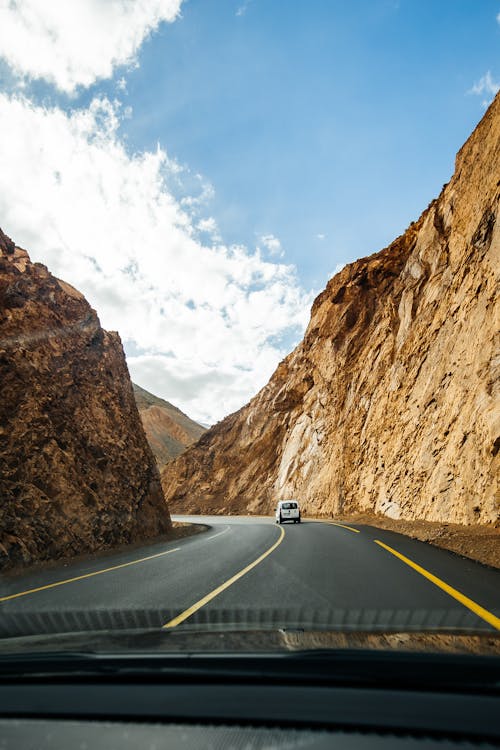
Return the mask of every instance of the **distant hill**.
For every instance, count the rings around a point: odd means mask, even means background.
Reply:
[[[147,438],[160,470],[167,463],[181,454],[186,447],[197,441],[206,430],[206,428],[192,420],[179,409],[168,402],[150,393],[136,384],[132,384],[136,402]]]

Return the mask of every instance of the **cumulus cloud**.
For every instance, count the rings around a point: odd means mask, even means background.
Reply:
[[[88,87],[97,80],[111,77],[116,66],[134,64],[136,53],[147,36],[157,28],[161,22],[172,22],[178,16],[182,0],[70,0],[1,0],[0,5],[0,55],[17,76],[35,79],[44,79],[66,93],[73,93],[78,86]]]
[[[259,240],[259,244],[263,246],[267,250],[271,256],[282,257],[284,256],[284,252],[280,240],[272,234],[265,234],[260,236]]]
[[[209,218],[200,219],[197,225],[197,230],[201,233],[209,236],[213,242],[221,241],[221,238],[216,220],[212,217],[207,217]]]
[[[485,75],[480,78],[479,81],[475,83],[469,91],[469,93],[474,95],[483,96],[482,105],[483,107],[487,108],[495,96],[500,89],[500,83],[494,80],[490,71],[487,71]]]
[[[199,422],[210,425],[222,416],[228,414],[244,403],[256,392],[253,372],[233,365],[224,367],[209,365],[203,366],[194,362],[181,362],[174,370],[170,356],[145,354],[128,357],[128,363],[135,381],[141,383],[153,393],[167,392],[176,394],[177,403],[182,403],[184,411],[191,416],[196,415]],[[275,353],[270,349],[261,353],[259,367],[271,373],[276,365]],[[213,402],[217,404],[217,411],[207,411],[206,396],[209,391]]]
[[[88,108],[68,110],[39,106],[20,96],[0,95],[0,225],[37,260],[46,263],[52,272],[81,289],[99,314],[104,327],[119,331],[128,349],[131,374],[141,385],[174,402],[199,421],[213,422],[240,406],[264,384],[279,360],[299,336],[307,321],[311,297],[303,292],[292,266],[263,259],[259,250],[250,253],[244,246],[228,246],[212,238],[217,229],[216,222],[199,216],[212,189],[196,178],[202,194],[180,199],[172,188],[182,177],[182,168],[159,146],[156,151],[129,154],[117,131],[122,117],[119,103],[96,97]],[[201,230],[210,232],[212,244],[204,244]],[[278,238],[268,234],[268,244],[277,249]]]

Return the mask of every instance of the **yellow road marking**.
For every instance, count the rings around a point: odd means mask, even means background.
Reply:
[[[41,591],[71,583],[88,578],[112,571],[147,561],[156,558],[170,554],[179,550],[181,548],[174,548],[176,549],[169,550],[132,561],[96,571],[79,576],[38,587],[6,596],[0,598],[0,602],[6,601],[31,594]]]
[[[180,614],[162,626],[165,628],[171,628],[175,627],[187,619],[197,611],[225,590],[251,570],[261,562],[277,548],[283,540],[285,533],[283,527],[280,527],[280,537],[269,549],[254,561],[233,576]]]
[[[359,530],[346,525],[331,521],[324,521],[324,523],[337,526],[351,531],[355,533],[360,533],[360,531]]]
[[[434,575],[419,565],[379,540],[374,540],[376,544],[382,547],[419,573],[445,592],[498,630],[500,630],[500,619],[493,614]]]

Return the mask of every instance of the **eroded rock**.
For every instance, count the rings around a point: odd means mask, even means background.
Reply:
[[[225,509],[235,512],[270,512],[277,498],[299,497],[309,513],[377,512],[396,519],[423,519],[467,524],[500,522],[497,488],[500,425],[499,390],[500,354],[499,350],[498,275],[500,264],[500,98],[499,94],[457,156],[455,174],[438,197],[406,232],[383,251],[348,265],[332,279],[313,304],[310,322],[302,342],[278,367],[268,383],[246,406],[208,431],[199,442],[163,470],[162,481],[166,496],[176,511],[216,512]]]
[[[31,263],[27,252],[18,248],[0,231],[0,564],[27,563],[102,549],[154,537],[171,529],[170,519],[161,488],[159,474],[140,421],[119,336],[103,330],[95,312],[77,290],[52,276],[43,264]]]
[[[154,395],[137,385],[133,383],[134,394],[136,402],[147,439],[160,470],[170,461],[178,456],[190,445],[197,441],[207,429],[191,419],[179,409],[169,402]]]

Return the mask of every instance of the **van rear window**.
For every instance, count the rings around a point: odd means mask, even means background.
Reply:
[[[282,508],[285,509],[296,509],[297,507],[297,503],[295,502],[287,502],[282,504]]]

